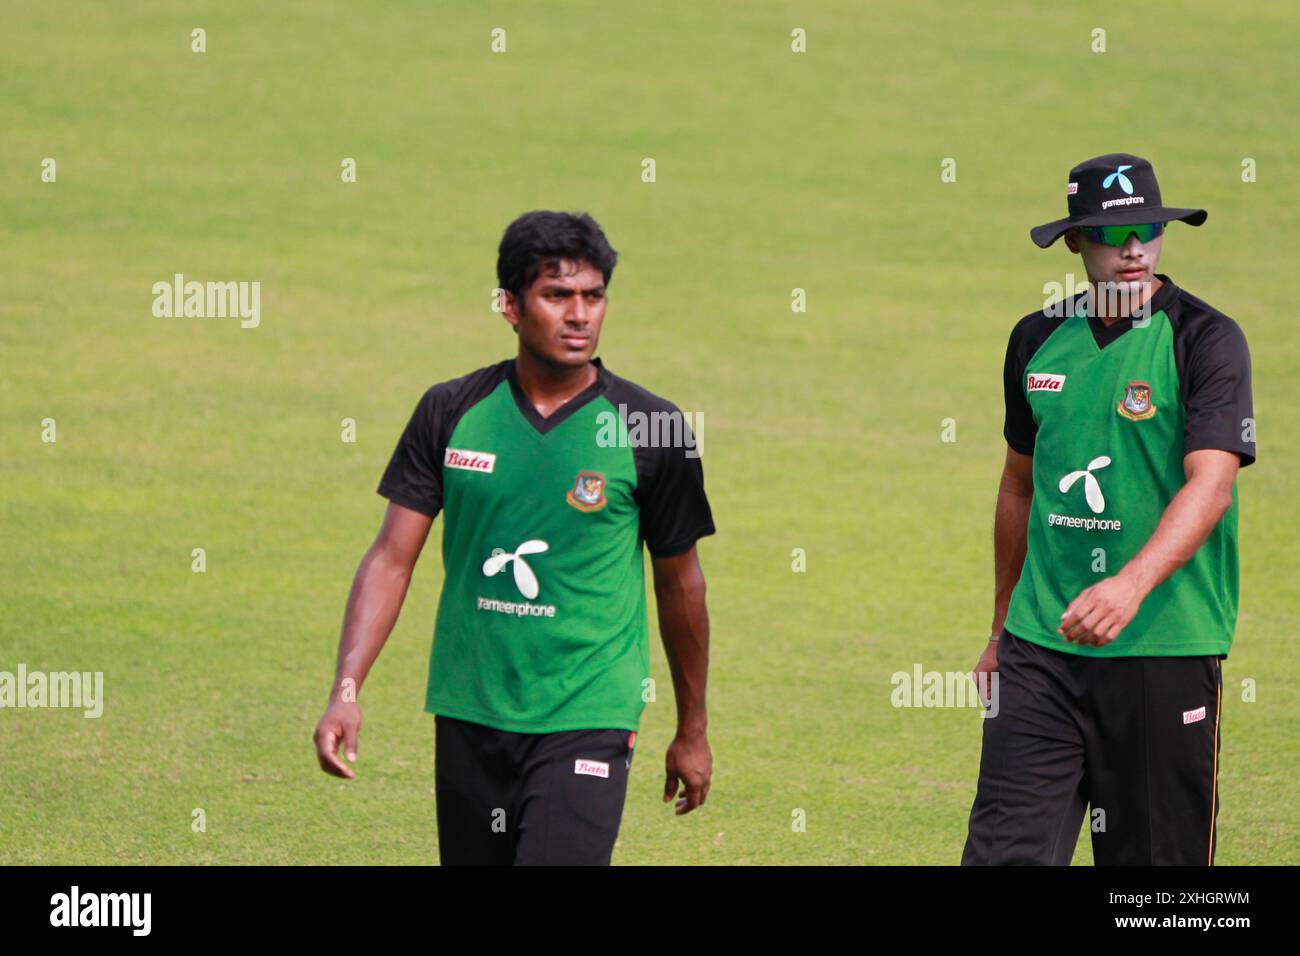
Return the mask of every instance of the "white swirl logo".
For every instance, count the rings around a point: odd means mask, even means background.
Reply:
[[[509,553],[499,549],[494,549],[493,554],[483,563],[483,572],[485,576],[494,576],[499,573],[508,565],[513,563],[514,580],[522,596],[531,600],[539,595],[539,585],[536,575],[523,559],[524,555],[538,554],[548,551],[549,545],[544,541],[535,539],[526,541],[519,545],[514,553]]]
[[[1105,467],[1111,464],[1111,460],[1106,454],[1090,460],[1086,469],[1073,471],[1064,476],[1059,483],[1059,489],[1062,494],[1066,494],[1081,477],[1084,482],[1085,500],[1094,514],[1099,514],[1105,509],[1105,501],[1099,484],[1092,472]]]

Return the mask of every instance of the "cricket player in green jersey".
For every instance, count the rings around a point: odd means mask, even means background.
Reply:
[[[350,779],[356,772],[338,757],[339,746],[355,762],[361,717],[356,695],[397,619],[414,567],[436,515],[445,515],[442,545],[444,578],[430,663],[426,709],[436,715],[435,775],[440,857],[444,864],[609,864],[617,835],[640,717],[651,694],[643,545],[651,557],[660,628],[677,698],[677,730],[666,757],[665,802],[677,796],[676,813],[688,813],[706,801],[712,775],[705,700],[708,638],[705,586],[695,542],[715,531],[703,483],[700,417],[692,425],[675,405],[610,372],[595,355],[617,255],[592,217],[536,210],[513,221],[501,240],[497,267],[504,314],[518,336],[517,356],[429,388],[417,405],[378,487],[389,503],[381,530],[357,571],[347,606],[330,703],[314,734],[319,764],[326,772]]]
[[[1010,336],[1004,371],[1006,457],[995,518],[995,605],[991,639],[975,671],[999,700],[984,722],[981,765],[963,864],[1069,864],[1086,811],[1095,862],[1105,865],[1211,865],[1214,857],[1223,660],[1232,645],[1238,606],[1237,472],[1256,459],[1249,352],[1238,324],[1155,271],[1167,222],[1204,223],[1205,210],[1163,207],[1152,164],[1131,154],[1110,154],[1085,161],[1071,170],[1067,185],[1069,217],[1030,230],[1035,243],[1046,249],[1061,235],[1087,271],[1088,290],[1022,318]]]

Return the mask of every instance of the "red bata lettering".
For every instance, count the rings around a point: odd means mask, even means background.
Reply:
[[[1065,376],[1048,374],[1040,375],[1029,374],[1027,380],[1027,391],[1049,391],[1058,392],[1062,390]]]
[[[488,463],[486,459],[478,456],[462,456],[453,452],[449,454],[448,464],[459,467],[483,469],[487,467]]]
[[[491,453],[483,453],[447,448],[443,464],[447,467],[491,473],[494,469],[496,455]]]

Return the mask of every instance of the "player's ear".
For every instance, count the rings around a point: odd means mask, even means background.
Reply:
[[[502,290],[502,313],[517,335],[522,301],[512,292],[508,290]]]
[[[1072,227],[1063,234],[1065,244],[1071,253],[1078,253],[1082,250],[1077,227]]]

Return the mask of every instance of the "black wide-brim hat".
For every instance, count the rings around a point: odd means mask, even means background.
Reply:
[[[1047,248],[1072,226],[1130,225],[1182,221],[1197,227],[1205,222],[1208,215],[1206,210],[1163,206],[1157,181],[1151,165],[1147,160],[1130,154],[1109,154],[1084,161],[1070,171],[1067,192],[1069,216],[1030,229],[1031,238],[1039,247]]]

